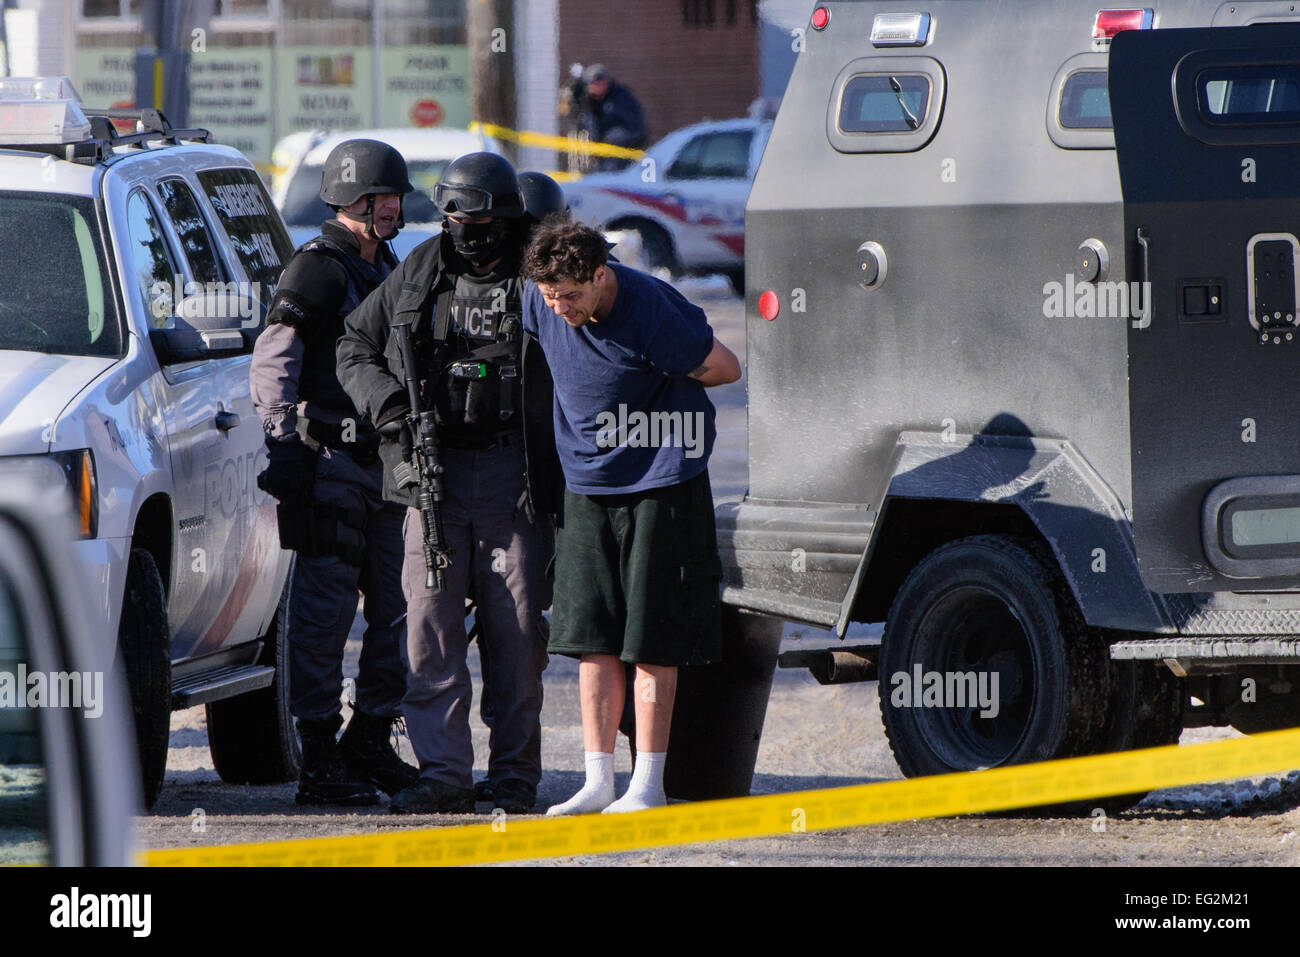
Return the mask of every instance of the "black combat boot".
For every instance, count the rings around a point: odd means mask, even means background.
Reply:
[[[418,769],[404,762],[390,743],[390,731],[396,719],[380,717],[355,709],[339,744],[340,754],[353,776],[369,781],[390,796],[414,784],[419,777]]]
[[[341,714],[324,719],[300,719],[297,723],[302,745],[303,758],[296,803],[352,806],[373,805],[380,799],[366,776],[353,773],[343,761],[335,736],[342,723]]]

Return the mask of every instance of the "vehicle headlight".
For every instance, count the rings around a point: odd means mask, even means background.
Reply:
[[[98,505],[97,482],[92,451],[87,449],[52,453],[51,457],[62,468],[72,499],[74,516],[79,538],[86,539],[93,538],[97,535]]]

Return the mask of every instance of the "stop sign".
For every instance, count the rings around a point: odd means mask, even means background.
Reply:
[[[441,123],[444,117],[444,111],[440,103],[433,99],[424,99],[413,104],[410,111],[410,117],[414,125],[421,127],[435,126]]]

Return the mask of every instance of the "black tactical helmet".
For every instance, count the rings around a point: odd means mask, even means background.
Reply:
[[[350,139],[333,148],[325,161],[320,196],[326,204],[336,207],[348,207],[368,195],[393,193],[403,195],[412,191],[405,160],[397,150],[386,143],[367,139]]]
[[[434,201],[442,215],[461,214],[517,219],[524,214],[524,203],[516,173],[512,165],[502,156],[488,152],[476,152],[461,156],[448,165],[434,190]]]
[[[518,180],[523,197],[526,215],[539,222],[551,214],[565,212],[569,209],[563,189],[554,179],[543,173],[535,171],[527,171],[518,174]]]

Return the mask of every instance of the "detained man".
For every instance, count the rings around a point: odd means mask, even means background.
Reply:
[[[707,464],[715,438],[715,412],[704,388],[736,381],[741,373],[736,355],[715,339],[704,313],[665,282],[609,260],[604,236],[583,224],[547,222],[536,231],[525,256],[524,329],[540,342],[555,377],[555,437],[567,488],[556,538],[555,586],[549,652],[578,658],[586,773],[585,785],[573,798],[548,810],[549,815],[635,811],[666,804],[663,776],[679,667],[712,663],[720,658],[719,564]],[[626,690],[624,663],[635,664],[636,759],[629,790],[615,802],[613,752]]]

